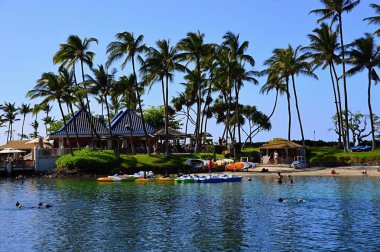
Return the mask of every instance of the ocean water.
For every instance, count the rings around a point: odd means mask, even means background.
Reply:
[[[380,181],[373,177],[294,177],[294,184],[285,183],[278,185],[272,177],[253,177],[251,182],[244,178],[242,182],[214,184],[135,183],[99,183],[92,179],[70,179],[32,178],[21,180],[6,178],[0,179],[0,251],[376,251],[380,250]],[[38,202],[48,202],[53,208],[37,209]],[[15,205],[17,200],[24,205],[24,209],[17,209]],[[277,200],[281,197],[286,200],[282,203]],[[296,202],[300,197],[306,202]]]

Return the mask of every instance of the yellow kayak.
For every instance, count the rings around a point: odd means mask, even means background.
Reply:
[[[110,176],[97,178],[97,181],[100,182],[132,182],[136,180],[136,177],[126,176],[119,176],[115,175],[117,176]]]
[[[174,182],[175,178],[173,177],[159,177],[155,179],[157,180],[155,181],[160,182]]]
[[[158,179],[156,178],[139,178],[135,179],[135,182],[154,182]]]

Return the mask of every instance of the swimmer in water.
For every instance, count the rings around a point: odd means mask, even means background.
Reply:
[[[47,203],[41,203],[41,201],[38,205],[38,208],[49,208],[53,206]]]
[[[23,204],[22,206],[18,201],[16,203],[16,207],[20,209],[23,208]]]

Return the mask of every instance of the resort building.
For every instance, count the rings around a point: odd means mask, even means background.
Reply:
[[[69,143],[73,148],[77,147],[77,134],[79,141],[79,148],[89,147],[93,145],[98,148],[104,149],[114,147],[125,153],[129,152],[130,141],[131,137],[137,151],[145,152],[144,148],[146,139],[145,138],[143,126],[141,118],[134,112],[128,109],[122,111],[113,118],[111,122],[111,132],[110,131],[107,123],[101,115],[98,119],[82,109],[73,114],[75,116],[68,120],[66,124],[57,131],[52,133],[48,137],[49,140],[54,140],[55,144],[55,148],[65,149],[69,148]],[[156,130],[147,123],[145,125],[149,138],[152,138],[152,135]],[[92,125],[90,123],[88,118],[90,118]],[[112,131],[112,140],[111,137],[111,133]]]

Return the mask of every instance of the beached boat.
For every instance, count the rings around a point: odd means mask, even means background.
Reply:
[[[142,178],[144,177],[138,177],[140,178],[136,178],[135,181],[136,182],[138,183],[143,182],[141,183],[148,182],[156,182],[157,180],[157,178],[151,177]]]
[[[115,175],[104,177],[97,178],[97,181],[102,182],[132,182],[136,180],[137,178],[130,175],[119,175],[115,174]]]
[[[234,174],[229,175],[227,174],[221,174],[220,177],[221,178],[225,180],[224,182],[239,182],[243,179],[242,178],[241,176],[238,176]]]
[[[229,164],[225,166],[225,169],[228,171],[240,171],[246,169],[255,167],[255,163],[251,162],[234,162],[236,163]]]
[[[193,167],[207,167],[208,165],[208,160],[200,159],[188,159],[187,161],[186,159],[186,164]]]
[[[229,159],[223,158],[225,159],[219,159],[214,162],[214,164],[217,164],[215,165],[220,166],[229,164],[234,163],[234,160],[233,159]]]
[[[175,179],[175,182],[178,183],[193,183],[195,182],[194,177],[195,176],[187,175],[183,175]]]

